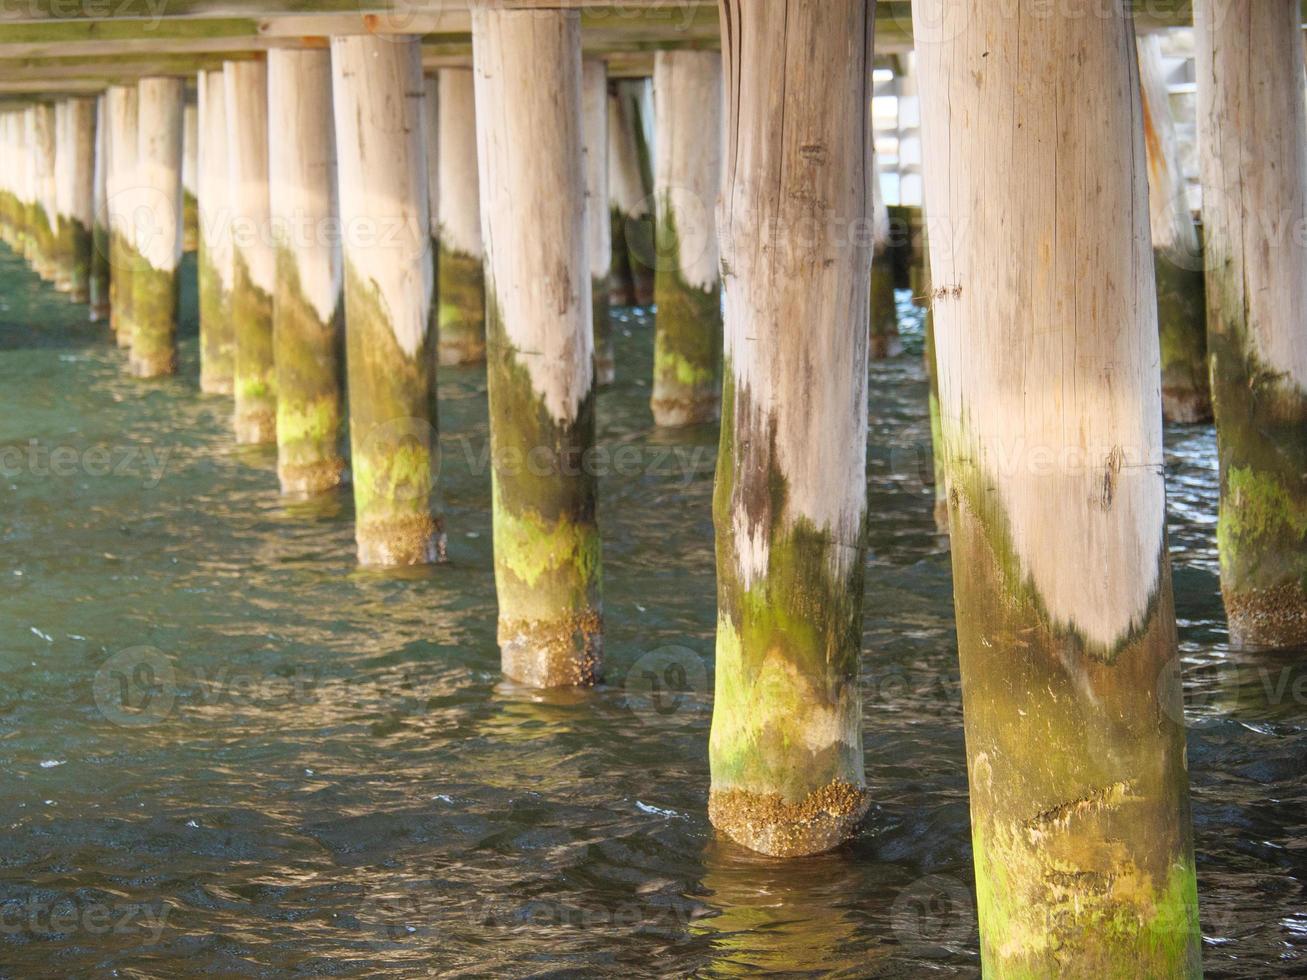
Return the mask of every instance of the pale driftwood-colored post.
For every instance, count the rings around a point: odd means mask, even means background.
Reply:
[[[272,331],[272,298],[275,287],[276,256],[271,239],[268,169],[267,63],[260,61],[226,62],[224,72],[228,154],[229,208],[231,212],[234,253],[231,307],[235,341],[234,370],[235,413],[234,426],[237,443],[268,444],[276,442],[276,409],[275,370]]]
[[[1016,0],[1022,43],[994,43],[1013,32],[1013,12],[988,0],[914,0],[914,24],[932,43],[919,44],[935,337],[946,469],[982,959],[985,976],[1197,977],[1200,941],[1166,518],[1158,333],[1134,29],[1126,6],[1071,0],[1050,11],[1040,0]]]
[[[68,148],[66,200],[61,207],[62,224],[60,228],[61,250],[67,264],[68,289],[73,302],[86,303],[90,297],[90,279],[93,241],[96,138],[96,102],[90,98],[72,98],[67,103],[65,144]]]
[[[198,104],[189,101],[184,104],[183,117],[183,153],[182,176],[183,198],[183,249],[188,252],[198,250],[198,165],[199,121]]]
[[[1236,645],[1297,646],[1307,643],[1307,245],[1302,232],[1307,219],[1307,110],[1304,106],[1304,54],[1299,32],[1299,8],[1292,0],[1206,0],[1197,8],[1196,44],[1211,370],[1221,472],[1221,508],[1218,529],[1223,591],[1232,640]]]
[[[877,159],[873,152],[872,171],[874,197],[872,234],[874,241],[873,262],[871,276],[871,330],[869,355],[874,361],[898,356],[903,350],[899,334],[893,272],[889,254],[890,224],[889,215],[883,192]],[[850,233],[858,233],[851,228]]]
[[[367,36],[332,38],[332,64],[344,261],[349,404],[358,558],[363,565],[414,565],[444,558],[444,529],[435,507],[435,464],[434,359],[429,322],[433,284],[427,192],[428,167],[422,130],[423,94],[419,43],[415,38]]]
[[[110,323],[120,348],[129,348],[132,342],[133,302],[133,284],[135,268],[133,231],[136,182],[138,111],[138,98],[136,85],[110,86],[105,96],[108,113],[109,169],[107,175],[108,215],[110,239]]]
[[[611,385],[616,377],[610,305],[612,250],[612,224],[609,209],[608,113],[608,84],[606,63],[597,57],[583,60],[582,77],[583,145],[586,180],[586,216],[592,296],[592,311],[596,384],[602,386]]]
[[[70,292],[72,284],[71,268],[72,256],[64,231],[68,228],[67,214],[71,207],[72,185],[72,174],[71,129],[69,125],[69,101],[61,100],[54,104],[54,187],[53,208],[49,215],[53,229],[50,260],[52,283],[57,292]]]
[[[132,374],[146,379],[175,373],[177,363],[177,326],[179,302],[179,269],[182,252],[182,177],[184,84],[180,78],[145,78],[138,83],[138,112],[137,193],[135,247],[138,264],[133,283],[133,327],[130,363]]]
[[[55,258],[56,186],[55,177],[56,165],[55,106],[48,103],[40,103],[33,107],[32,171],[34,188],[33,233],[35,246],[32,263],[34,271],[43,279],[50,281],[54,280],[56,268]]]
[[[778,857],[810,854],[834,848],[851,835],[867,810],[859,684],[865,547],[868,343],[871,243],[837,231],[845,221],[864,228],[872,212],[871,127],[873,1],[867,0],[779,1],[724,0],[722,18],[729,121],[719,220],[726,303],[725,366],[721,441],[714,506],[718,584],[716,691],[709,751],[712,773],[709,813],[715,826],[746,847]]]
[[[440,364],[449,365],[476,363],[485,360],[486,302],[476,135],[476,118],[473,72],[465,68],[442,69],[438,75],[439,174],[438,285],[438,347]]]
[[[1178,423],[1208,422],[1212,416],[1207,350],[1205,280],[1202,251],[1196,225],[1190,211],[1162,62],[1160,35],[1151,35],[1138,38],[1143,123],[1148,160],[1151,226],[1157,283],[1164,417]]]
[[[346,465],[341,453],[344,416],[343,391],[343,278],[337,194],[330,51],[319,49],[274,49],[268,53],[269,153],[271,213],[277,248],[273,320],[277,400],[278,473],[283,493],[304,496],[322,493],[339,485]]]
[[[235,329],[232,318],[231,295],[234,284],[234,252],[230,192],[225,82],[224,71],[220,69],[200,72],[198,78],[198,104],[199,126],[197,170],[198,192],[198,283],[200,330],[200,390],[206,393],[230,395],[234,392]]]
[[[613,259],[612,272],[615,305],[649,305],[654,301],[653,174],[652,151],[645,127],[647,112],[646,95],[651,83],[649,79],[623,79],[610,86],[609,121],[609,153]]]
[[[494,497],[495,570],[499,609],[498,633],[504,672],[510,679],[536,687],[589,686],[598,680],[602,657],[601,554],[596,514],[597,478],[586,461],[594,444],[594,376],[590,268],[586,249],[585,190],[582,139],[580,20],[576,11],[493,10],[473,8],[473,35],[484,238],[487,256],[488,366]]]
[[[96,99],[95,114],[95,155],[93,175],[92,206],[93,213],[89,284],[90,318],[95,321],[108,319],[110,312],[110,242],[107,186],[109,167],[109,156],[107,95],[102,94]]]
[[[426,75],[423,79],[423,99],[422,128],[427,165],[426,180],[428,211],[428,222],[433,270],[432,306],[429,317],[429,330],[438,333],[439,313],[439,297],[438,293],[439,277],[438,253],[439,223],[439,172],[440,166],[439,127],[439,89],[438,76]]]
[[[657,426],[680,427],[715,421],[720,411],[722,334],[721,287],[715,213],[722,173],[722,59],[718,53],[705,51],[658,51],[655,56],[655,184],[657,255],[655,274],[656,327],[651,408]]]

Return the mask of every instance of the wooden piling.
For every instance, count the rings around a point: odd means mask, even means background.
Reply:
[[[1013,13],[987,0],[913,0],[914,24],[939,40],[918,48],[925,140],[924,159],[942,435],[950,501],[950,526],[983,971],[993,977],[1094,976],[1197,977],[1200,947],[1176,631],[1167,540],[1156,296],[1148,222],[1148,192],[1133,23],[1124,7],[1074,0],[1051,12],[1034,0],[1018,0],[1022,44],[994,43],[1013,31]]]
[[[722,58],[716,51],[658,51],[655,56],[655,155],[656,247],[655,300],[657,308],[651,409],[659,427],[684,427],[716,420],[720,411],[722,338],[721,287],[715,217],[722,172]]]
[[[180,78],[143,78],[138,85],[138,127],[136,229],[133,258],[137,265],[132,284],[133,323],[130,368],[136,377],[151,378],[175,373],[177,365],[177,330],[183,226],[182,203],[182,176],[184,86]]]
[[[1304,56],[1297,3],[1288,0],[1206,0],[1198,5],[1195,29],[1211,369],[1221,474],[1221,504],[1218,532],[1223,591],[1232,642],[1240,646],[1296,646],[1307,643],[1307,244],[1301,232],[1307,219],[1307,108],[1304,104]]]
[[[272,333],[272,300],[276,279],[276,257],[270,234],[270,206],[268,176],[268,115],[266,62],[260,61],[228,61],[224,67],[224,92],[227,126],[229,207],[232,216],[233,276],[230,302],[235,344],[233,381],[235,397],[234,429],[238,444],[271,444],[276,442],[276,411],[275,366]]]
[[[198,73],[199,142],[197,163],[198,201],[198,252],[197,256],[200,329],[200,390],[205,393],[229,395],[234,394],[235,336],[231,302],[234,279],[234,252],[227,129],[225,79],[224,70],[209,70]]]
[[[648,306],[654,302],[655,244],[653,230],[654,211],[652,146],[646,128],[650,79],[620,79],[610,86],[609,117],[610,202],[613,261],[610,271],[613,283],[613,306]]]
[[[872,169],[874,198],[872,232],[874,243],[872,271],[870,342],[869,357],[875,361],[898,356],[903,350],[899,333],[894,281],[894,270],[889,258],[890,222],[875,154],[873,153]]]
[[[110,314],[110,242],[107,185],[109,165],[109,155],[107,95],[102,94],[95,101],[95,140],[92,195],[92,235],[88,291],[90,318],[94,321],[107,320]]]
[[[472,364],[486,360],[486,298],[477,153],[476,116],[473,73],[465,68],[441,69],[438,75],[440,163],[439,167],[438,294],[438,339],[439,363],[446,365]]]
[[[863,761],[861,703],[858,686],[865,549],[868,339],[871,243],[847,233],[848,221],[865,228],[872,212],[871,127],[873,1],[771,2],[724,0],[722,18],[729,121],[719,226],[726,297],[724,394],[714,509],[718,581],[716,692],[709,749],[712,775],[709,811],[713,824],[743,846],[778,857],[810,854],[836,847],[853,833],[868,807]]]
[[[1151,35],[1138,38],[1143,121],[1148,163],[1152,241],[1154,246],[1162,364],[1162,392],[1164,416],[1170,422],[1193,424],[1210,421],[1212,414],[1208,363],[1204,261],[1197,228],[1189,208],[1184,176],[1180,168],[1179,147],[1163,72],[1160,36]]]
[[[134,261],[130,254],[133,250],[134,199],[136,192],[136,179],[138,115],[138,95],[135,85],[115,85],[106,90],[106,104],[109,123],[108,132],[107,208],[110,239],[110,322],[119,348],[129,348],[132,342]]]
[[[584,154],[586,183],[586,220],[590,268],[596,385],[603,386],[611,385],[615,378],[615,361],[610,303],[611,294],[612,224],[609,211],[608,108],[608,83],[606,62],[597,58],[585,58],[582,67],[582,98]]]
[[[330,52],[322,49],[273,49],[268,56],[270,213],[276,238],[276,281],[273,306],[273,330],[276,372],[278,472],[283,494],[299,496],[318,495],[339,485],[346,465],[341,453],[344,417],[343,390],[343,279],[332,97]]]
[[[495,569],[499,608],[499,639],[504,673],[513,680],[535,687],[589,686],[599,678],[602,658],[601,548],[596,518],[597,483],[590,452],[594,445],[594,376],[590,270],[586,249],[580,24],[576,11],[499,10],[479,6],[472,10],[478,137],[487,266],[487,331],[494,504]]]
[[[332,74],[342,223],[350,422],[358,559],[369,566],[417,565],[444,559],[445,538],[436,503],[437,441],[434,407],[434,340],[429,329],[433,283],[427,191],[428,168],[422,122],[424,94],[418,40],[411,38],[370,36],[332,38]]]

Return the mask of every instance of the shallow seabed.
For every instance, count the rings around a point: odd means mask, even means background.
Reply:
[[[619,385],[601,396],[602,490],[609,685],[589,694],[539,696],[501,684],[495,638],[485,386],[481,370],[442,371],[442,483],[451,562],[399,575],[355,568],[349,496],[303,505],[279,499],[272,452],[238,450],[229,431],[230,400],[198,395],[193,293],[187,295],[181,376],[158,384],[130,380],[105,330],[38,281],[7,250],[0,255],[0,801],[0,976],[645,976],[688,975],[973,976],[978,974],[964,760],[947,546],[934,532],[920,336],[910,336],[908,354],[872,369],[871,527],[863,678],[867,768],[875,805],[859,838],[838,853],[788,864],[757,858],[715,839],[705,815],[715,599],[710,506],[716,432],[654,433],[648,408],[652,348],[648,316],[624,311],[617,326]],[[1211,430],[1191,427],[1168,434],[1174,563],[1191,721],[1189,741],[1208,976],[1258,978],[1307,969],[1307,779],[1307,658],[1298,653],[1235,657],[1226,649],[1214,551],[1215,459]]]

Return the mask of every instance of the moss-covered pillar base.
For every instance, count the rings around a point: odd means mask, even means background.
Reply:
[[[456,366],[484,362],[486,358],[485,305],[485,276],[483,259],[448,247],[442,237],[438,258],[438,363],[443,366]]]
[[[1177,264],[1167,250],[1157,249],[1155,259],[1162,366],[1162,389],[1164,417],[1169,423],[1196,424],[1212,421],[1212,410],[1207,346],[1206,297],[1205,274],[1202,268],[1187,268]]]
[[[277,399],[278,472],[283,494],[298,496],[321,494],[340,485],[346,465],[341,453],[344,416],[342,269],[339,239],[314,233],[314,229],[338,226],[330,51],[277,49],[268,54],[269,142],[271,213],[278,237],[273,319]]]
[[[721,56],[715,52],[661,51],[655,56],[655,173],[657,216],[656,331],[651,409],[659,427],[679,427],[715,421],[720,411],[722,322],[720,271],[714,210],[721,184],[722,80]]]
[[[1307,644],[1307,339],[1307,241],[1293,230],[1307,224],[1307,100],[1302,82],[1304,59],[1297,4],[1287,0],[1210,0],[1199,7],[1195,27],[1199,127],[1208,137],[1201,142],[1209,345],[1221,480],[1221,505],[1217,532],[1223,591],[1233,645],[1285,648]]]
[[[235,337],[231,303],[235,272],[227,136],[226,98],[224,72],[220,70],[200,71],[198,81],[198,154],[197,165],[199,238],[197,259],[200,330],[200,389],[204,393],[230,395],[234,393]]]
[[[580,21],[576,11],[512,11],[477,8],[472,12],[477,103],[488,110],[478,118],[487,231],[488,373],[493,478],[495,569],[499,608],[498,633],[503,671],[513,681],[539,688],[594,685],[600,677],[603,650],[601,548],[596,516],[597,479],[584,462],[594,445],[594,370],[590,268],[586,262]],[[534,147],[530,155],[519,152],[528,142]]]
[[[392,566],[430,563],[444,558],[445,538],[436,498],[437,447],[433,337],[429,328],[433,286],[427,182],[428,165],[423,127],[424,99],[420,45],[415,37],[333,37],[332,74],[342,227],[349,228],[369,219],[393,231],[383,239],[368,240],[346,235],[344,249],[348,387],[358,559],[363,565]]]
[[[230,298],[234,342],[233,383],[235,396],[234,431],[238,444],[271,444],[276,442],[276,376],[272,330],[273,295],[276,281],[276,256],[271,234],[269,183],[267,69],[265,62],[245,61],[224,64],[224,94],[227,140],[228,207],[232,217],[233,274]]]
[[[864,226],[871,218],[871,45],[875,5],[864,0],[828,0],[819,7],[725,0],[722,20],[733,28],[723,40],[729,119],[727,145],[751,148],[726,157],[720,228],[726,299],[724,399],[714,507],[718,584],[716,691],[709,748],[712,776],[709,811],[713,825],[740,845],[782,858],[830,850],[853,835],[869,806],[863,760],[861,698],[858,689],[865,551],[868,340],[871,247],[854,236],[795,235],[783,250],[775,247],[775,228],[832,228],[837,220]]]
[[[179,289],[179,269],[182,252],[181,219],[184,83],[178,78],[145,78],[138,83],[138,146],[136,170],[140,208],[149,208],[149,221],[143,228],[138,214],[137,248],[130,258],[138,263],[132,286],[133,324],[130,369],[136,377],[151,378],[175,373],[177,366],[177,328]]]
[[[136,168],[138,149],[138,94],[136,85],[109,86],[105,96],[108,121],[106,185],[106,212],[109,230],[110,298],[110,325],[119,348],[130,348],[132,340],[133,302],[133,278],[138,263],[131,255],[134,251],[134,215],[136,192]]]
[[[1175,618],[1168,553],[1156,298],[1132,17],[1127,7],[1077,0],[1043,16],[1022,18],[1021,45],[993,43],[1012,32],[1012,12],[993,4],[914,0],[914,23],[937,39],[918,48],[927,212],[940,229],[966,229],[966,233],[931,237],[932,310],[950,530],[983,974],[994,977],[1199,977],[1201,951]]]
[[[881,251],[874,258],[871,275],[871,322],[870,357],[874,360],[882,360],[898,356],[902,351],[902,344],[899,333],[894,284],[894,270],[887,251]]]

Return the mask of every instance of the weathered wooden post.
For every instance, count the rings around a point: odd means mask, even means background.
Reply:
[[[273,309],[277,402],[278,472],[283,493],[302,496],[320,494],[339,485],[346,465],[340,451],[344,423],[342,269],[333,113],[330,52],[324,49],[274,49],[268,55],[269,144],[271,216],[276,236],[276,281]]]
[[[179,269],[182,252],[183,219],[182,210],[182,178],[184,86],[180,78],[144,77],[138,85],[137,201],[135,211],[135,258],[138,263],[133,280],[133,323],[130,365],[133,374],[144,379],[174,374],[177,364],[176,340],[179,298]]]
[[[655,56],[655,156],[656,246],[655,301],[658,307],[655,334],[654,375],[650,408],[659,427],[682,427],[716,420],[720,411],[722,330],[720,264],[715,224],[715,208],[722,180],[722,57],[714,51],[658,51]]]
[[[423,99],[422,128],[427,166],[426,178],[428,211],[428,229],[430,237],[430,254],[433,265],[433,277],[432,304],[429,316],[429,329],[434,334],[438,331],[439,315],[439,298],[438,294],[439,272],[438,262],[439,244],[439,170],[440,166],[439,129],[439,85],[437,76],[429,74],[423,77]],[[439,360],[437,335],[436,354],[438,366]]]
[[[198,198],[198,283],[200,330],[200,389],[205,393],[229,395],[234,393],[235,330],[232,318],[231,295],[234,284],[234,252],[230,192],[225,80],[224,70],[209,70],[198,73],[199,140],[197,166]]]
[[[871,231],[874,239],[873,262],[871,276],[871,331],[869,355],[871,359],[880,360],[898,356],[903,350],[899,334],[894,282],[894,272],[889,255],[890,233],[889,211],[885,201],[876,157],[873,152],[872,167],[874,199]],[[858,229],[851,229],[849,233],[858,234]]]
[[[260,61],[228,61],[224,67],[224,91],[227,127],[229,208],[232,216],[233,274],[230,302],[235,344],[233,381],[235,397],[234,429],[238,444],[268,444],[276,442],[276,408],[275,371],[272,332],[272,298],[275,287],[276,257],[271,238],[268,172],[268,114],[266,62]]]
[[[110,314],[110,242],[107,185],[109,165],[108,154],[108,126],[107,95],[102,94],[95,101],[95,132],[92,198],[92,235],[88,292],[91,319],[95,321],[106,320]]]
[[[199,126],[198,103],[186,101],[183,111],[183,161],[182,165],[183,209],[183,251],[196,251],[198,247],[198,160]]]
[[[1303,90],[1304,57],[1297,4],[1290,0],[1206,0],[1197,7],[1196,42],[1211,372],[1221,471],[1221,507],[1218,531],[1224,597],[1233,644],[1293,647],[1307,642],[1307,243],[1302,234],[1307,215],[1307,118]]]
[[[436,440],[434,404],[434,361],[429,323],[433,283],[427,193],[427,162],[421,121],[424,95],[418,40],[410,37],[351,36],[332,38],[332,78],[342,220],[349,404],[358,557],[361,564],[376,566],[416,565],[444,558],[444,528],[435,507]]]
[[[615,378],[615,363],[610,305],[612,250],[612,223],[609,211],[608,108],[607,65],[601,58],[583,59],[582,78],[583,145],[586,182],[586,218],[590,271],[596,385],[603,386],[612,384]]]
[[[1143,120],[1149,177],[1151,226],[1157,283],[1164,418],[1175,423],[1209,422],[1212,416],[1206,334],[1207,326],[1204,262],[1196,224],[1190,211],[1179,156],[1179,146],[1163,71],[1160,36],[1152,35],[1138,38]]]
[[[613,263],[611,269],[615,305],[648,305],[654,302],[653,167],[651,143],[646,130],[648,79],[622,79],[611,85],[609,108],[609,146]]]
[[[34,245],[32,264],[34,271],[44,280],[51,281],[55,278],[56,266],[54,258],[56,238],[55,228],[56,212],[55,174],[56,168],[55,106],[48,103],[38,103],[33,108],[32,170],[34,182],[32,232]]]
[[[136,85],[110,86],[106,94],[108,122],[108,169],[106,177],[110,242],[110,322],[119,348],[129,348],[132,342],[134,261],[134,200],[137,179],[136,170],[138,147],[138,96]]]
[[[596,519],[597,480],[590,461],[595,435],[592,314],[585,220],[585,179],[582,154],[580,18],[576,11],[500,10],[476,6],[472,12],[479,152],[488,296],[488,369],[494,500],[495,569],[499,609],[498,635],[504,672],[510,679],[536,687],[589,686],[598,680],[602,658],[601,544]]]
[[[858,687],[865,546],[868,342],[871,248],[857,237],[829,231],[842,221],[866,224],[872,213],[871,128],[873,2],[866,0],[755,2],[724,0],[721,10],[729,122],[719,220],[726,301],[724,395],[714,512],[717,540],[718,608],[715,703],[710,742],[712,823],[738,843],[769,855],[794,856],[829,850],[850,836],[868,808],[863,761],[861,703]]]
[[[67,226],[66,214],[71,205],[72,187],[72,150],[70,142],[71,132],[69,125],[69,100],[61,100],[53,104],[54,116],[54,138],[53,209],[48,214],[53,228],[50,258],[52,283],[56,291],[68,293],[71,289],[71,273],[72,253],[63,231]]]
[[[469,69],[449,68],[438,71],[438,113],[440,160],[438,169],[440,226],[438,232],[438,348],[441,365],[471,364],[486,359],[486,303],[476,133],[476,117],[473,74]]]
[[[66,274],[70,296],[74,302],[87,303],[90,297],[90,279],[93,241],[96,140],[96,102],[90,98],[72,98],[66,104],[66,129],[64,141],[67,151],[65,198],[61,203],[60,250],[66,262]]]
[[[914,0],[923,109],[924,159],[942,431],[950,502],[950,525],[982,956],[985,976],[1199,976],[1200,949],[1175,622],[1167,546],[1158,334],[1134,30],[1126,5],[1068,0],[1052,11],[1039,0],[1003,5],[983,0]],[[1021,44],[994,42],[1013,34],[1020,18]]]

